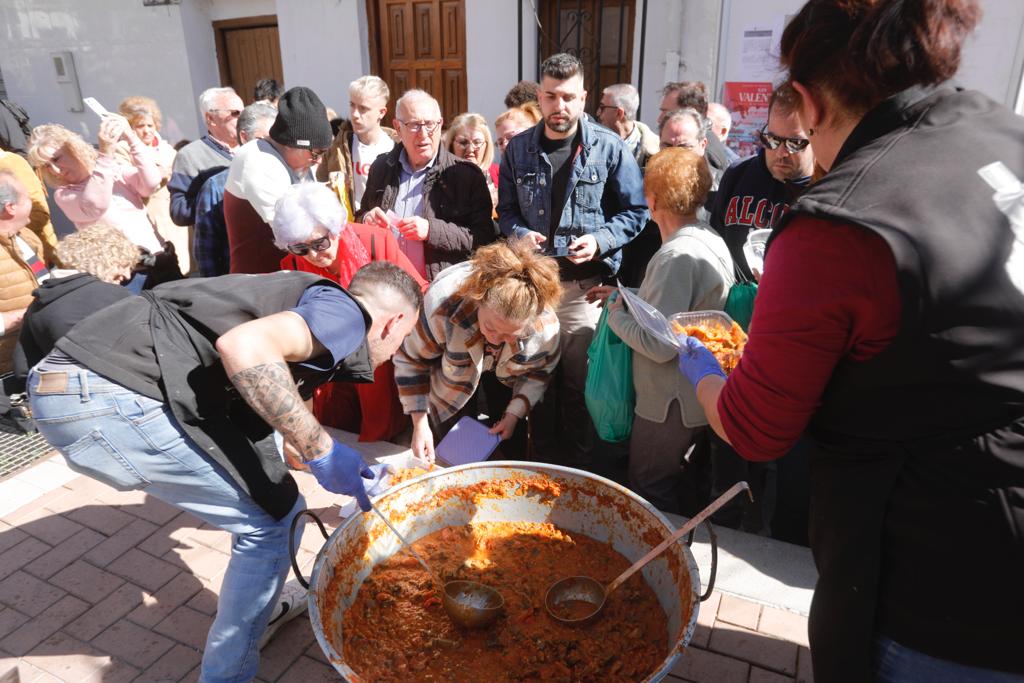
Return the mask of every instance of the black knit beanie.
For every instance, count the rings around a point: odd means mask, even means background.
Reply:
[[[309,88],[300,86],[289,89],[281,97],[278,103],[278,114],[269,132],[271,139],[285,146],[307,149],[327,149],[333,141],[332,130],[328,120],[325,106],[317,95]]]

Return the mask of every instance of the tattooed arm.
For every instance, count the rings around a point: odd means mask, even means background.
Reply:
[[[268,424],[281,433],[286,441],[293,445],[304,461],[315,459],[331,451],[333,443],[301,398],[286,363],[308,360],[324,353],[325,349],[313,336],[302,317],[292,312],[282,312],[239,325],[220,337],[216,344],[226,372],[242,397]]]

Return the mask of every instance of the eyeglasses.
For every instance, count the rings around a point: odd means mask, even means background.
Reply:
[[[759,135],[761,143],[768,149],[773,151],[777,149],[784,143],[787,151],[791,154],[795,154],[805,149],[809,144],[809,140],[805,138],[783,137],[762,130]]]
[[[660,145],[660,149],[677,148],[692,150],[696,150],[698,146],[694,143],[689,141],[681,141],[677,143],[662,141]]]
[[[311,157],[314,162],[318,162],[325,154],[327,150],[325,149],[307,149]]]
[[[486,144],[486,140],[482,139],[475,139],[471,140],[466,138],[456,138],[453,143],[460,147],[475,150],[483,148]]]
[[[318,252],[322,252],[329,248],[333,236],[329,234],[305,243],[287,244],[287,250],[291,253],[298,256],[303,256],[307,254],[311,251]]]
[[[441,124],[442,120],[428,121],[403,121],[400,119],[396,119],[411,132],[415,134],[425,131],[428,135],[434,133]]]
[[[613,109],[618,108],[613,105],[603,104],[604,103],[599,103],[595,111],[595,115],[600,116],[604,109]]]
[[[526,128],[510,131],[496,140],[496,142],[499,146],[503,148],[510,142],[512,138],[529,129],[528,127]]]
[[[211,109],[210,112],[225,113],[229,114],[230,118],[238,118],[242,112],[241,110],[233,109]]]

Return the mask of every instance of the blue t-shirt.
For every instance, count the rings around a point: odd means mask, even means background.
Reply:
[[[329,353],[298,364],[316,370],[328,370],[355,351],[365,340],[367,332],[366,321],[360,307],[350,295],[343,291],[327,285],[314,285],[305,290],[296,306],[290,310],[303,318],[313,335],[325,348]]]

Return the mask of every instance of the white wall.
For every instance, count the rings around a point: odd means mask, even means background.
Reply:
[[[466,51],[468,110],[483,115],[492,126],[495,118],[505,110],[503,101],[508,90],[519,81],[517,16],[518,2],[514,0],[499,2],[492,0],[465,0],[466,16]],[[533,80],[536,75],[536,25],[530,2],[526,0],[523,4],[523,58],[522,79]]]
[[[215,40],[211,22],[211,12],[213,8],[209,1],[185,0],[180,6],[182,35],[186,49],[186,60],[182,66],[188,69],[190,77],[190,101],[193,123],[191,133],[180,136],[194,141],[206,132],[204,119],[198,108],[198,96],[207,88],[220,86],[220,76],[215,47]]]
[[[94,139],[97,120],[90,112],[69,113],[55,79],[50,52],[72,50],[83,95],[94,96],[112,110],[126,94],[143,94],[156,98],[164,113],[164,135],[170,140],[199,137],[202,126],[195,102],[203,89],[220,84],[211,22],[224,19],[270,14],[278,16],[285,86],[305,85],[315,89],[327,105],[346,115],[348,82],[369,71],[365,1],[355,0],[183,0],[181,5],[143,8],[141,0],[0,0],[0,63],[9,97],[28,109],[34,123],[58,122]],[[737,78],[742,30],[752,24],[779,27],[784,16],[798,11],[802,0],[637,0],[632,82],[638,82],[640,59],[640,27],[643,2],[649,3],[640,119],[652,124],[656,118],[662,84],[675,80],[704,80],[718,96],[722,82]],[[502,111],[504,94],[519,78],[517,39],[517,0],[466,0],[466,30],[468,107],[492,121]],[[1024,60],[1024,2],[982,0],[985,15],[977,35],[968,42],[959,81],[1013,107],[1017,102]],[[523,1],[523,78],[536,77],[536,22],[530,0]]]
[[[93,140],[99,120],[89,110],[79,113],[69,112],[57,83],[50,56],[50,52],[68,50],[72,52],[83,97],[92,95],[112,111],[126,95],[139,94],[155,97],[164,114],[164,127],[170,139],[194,136],[196,124],[191,79],[178,6],[144,7],[136,0],[0,0],[0,63],[9,97],[27,109],[35,125],[50,122],[61,123]]]
[[[285,83],[285,87],[304,86],[312,88],[328,106],[334,108],[340,116],[348,117],[348,83],[368,72],[365,66],[369,64],[365,13],[356,6],[364,0],[283,0],[276,4]]]
[[[1024,3],[1018,1],[994,0],[981,0],[983,18],[974,35],[966,42],[960,70],[954,80],[965,87],[982,91],[990,97],[1012,108],[1016,105],[1024,56]],[[722,43],[720,53],[720,67],[716,84],[716,93],[720,92],[722,82],[740,79],[740,54],[743,30],[752,26],[781,29],[784,17],[797,13],[804,3],[800,0],[724,0]]]
[[[210,21],[217,21],[254,16],[274,15],[277,11],[275,0],[183,0],[183,4],[193,5],[208,15]]]
[[[647,29],[644,60],[644,75],[640,119],[652,127],[656,124],[661,100],[660,92],[665,83],[684,80],[697,80],[707,82],[710,88],[714,83],[718,49],[720,2],[713,0],[646,0],[648,4]],[[632,83],[638,82],[640,32],[643,0],[637,0]]]
[[[1024,1],[1008,2],[1004,0],[982,0],[983,17],[974,35],[967,41],[957,80],[967,87],[977,89],[1011,108],[1015,106],[1021,79],[1021,70],[1024,59]]]

